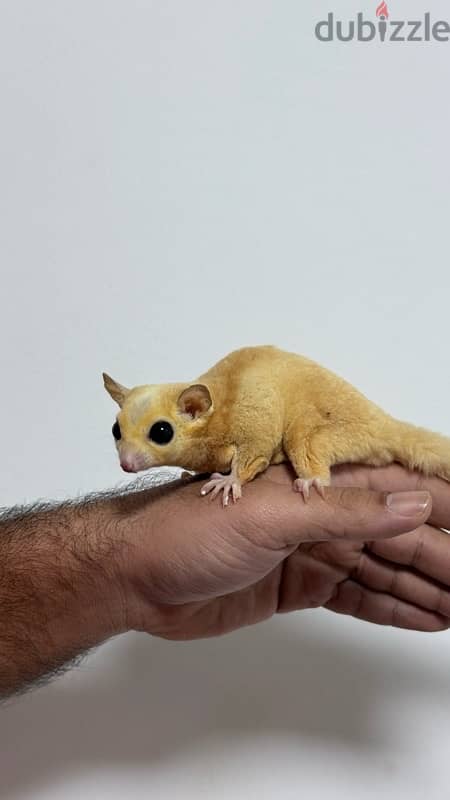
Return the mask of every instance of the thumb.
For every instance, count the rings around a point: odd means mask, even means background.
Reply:
[[[303,542],[336,539],[352,540],[361,542],[392,537],[415,529],[425,522],[431,513],[432,503],[431,495],[427,492],[397,492],[393,493],[372,491],[352,487],[344,488],[328,487],[323,498],[317,493],[313,493],[307,503],[290,487],[266,481],[263,493],[253,493],[251,503],[258,503],[253,509],[252,517],[261,535],[268,540],[266,545],[278,549],[293,549]],[[246,501],[250,500],[248,491]]]

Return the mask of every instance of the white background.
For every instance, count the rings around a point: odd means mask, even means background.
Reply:
[[[309,355],[345,376],[393,414],[450,434],[448,331],[449,282],[449,44],[321,44],[314,38],[314,24],[332,10],[345,21],[361,9],[373,19],[376,3],[276,0],[56,1],[1,3],[0,37],[1,447],[0,503],[6,505],[41,497],[60,498],[115,485],[122,480],[109,431],[116,411],[101,386],[102,369],[126,384],[192,379],[230,349],[244,344],[271,343]],[[183,798],[395,798],[442,800],[449,792],[450,686],[450,638],[378,628],[321,611],[293,614],[215,641],[178,645],[130,634],[106,645],[74,672],[0,710],[0,797],[4,800]],[[450,16],[446,1],[392,0],[393,17]]]

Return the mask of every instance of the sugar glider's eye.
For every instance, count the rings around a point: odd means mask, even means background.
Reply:
[[[163,445],[168,444],[172,439],[174,435],[174,430],[169,422],[161,420],[154,423],[151,428],[148,435],[149,439],[154,442],[158,444]]]
[[[112,433],[115,440],[120,440],[121,438],[121,432],[120,427],[118,422],[116,421],[113,426],[112,429]]]

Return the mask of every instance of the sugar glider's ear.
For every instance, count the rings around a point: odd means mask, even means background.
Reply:
[[[212,408],[212,399],[208,389],[205,385],[197,384],[189,387],[182,392],[177,401],[179,410],[183,414],[189,415],[193,420],[207,413]]]
[[[125,399],[130,390],[113,380],[110,376],[105,373],[103,373],[104,386],[106,390],[119,406],[122,407]]]

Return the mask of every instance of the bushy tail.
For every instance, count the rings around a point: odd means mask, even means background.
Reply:
[[[418,470],[426,475],[436,475],[450,482],[450,439],[440,434],[407,423],[392,419],[389,432],[389,438],[395,460],[412,470]]]

